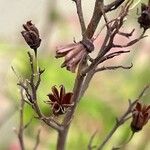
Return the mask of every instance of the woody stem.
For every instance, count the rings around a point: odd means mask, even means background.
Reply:
[[[64,129],[64,130],[58,132],[57,148],[57,150],[65,150],[65,146],[67,138],[68,131],[70,127],[72,118],[73,118],[73,115],[75,111],[77,104],[80,98],[80,94],[82,86],[82,84],[84,80],[85,77],[80,75],[80,74],[79,72],[76,78],[74,87],[73,91],[73,95],[72,100],[74,103],[73,107],[72,108],[66,115],[63,121],[63,123],[62,123],[65,128]]]

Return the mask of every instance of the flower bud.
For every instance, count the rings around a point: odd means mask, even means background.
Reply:
[[[26,42],[30,47],[32,49],[33,49],[35,52],[40,45],[41,41],[41,40],[39,36],[39,32],[37,28],[36,29],[35,25],[32,24],[31,21],[29,21],[25,24],[23,24],[24,31],[21,32],[21,33],[24,38]]]

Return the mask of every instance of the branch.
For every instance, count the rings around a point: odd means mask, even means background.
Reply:
[[[121,66],[123,65],[117,66],[110,66],[106,67],[104,66],[100,68],[98,68],[94,71],[96,72],[94,73],[106,70],[114,70],[122,68],[123,69],[131,69],[133,66],[132,62],[130,66]]]
[[[80,24],[82,33],[82,35],[83,37],[86,30],[85,21],[84,20],[82,8],[81,0],[74,0],[74,1],[76,4],[77,12]]]
[[[92,70],[88,72],[84,80],[81,91],[80,96],[81,97],[82,97],[87,89],[88,89],[90,81],[91,81],[95,73],[94,71],[96,70]]]
[[[110,27],[109,26],[110,20],[109,22],[105,12],[103,7],[101,5],[102,16],[103,14],[104,19],[106,24],[105,24],[107,28],[108,31]]]
[[[124,45],[121,45],[113,44],[113,47],[118,48],[123,48],[131,46],[138,42],[142,39],[148,36],[146,35],[144,36],[142,32],[142,35],[140,37],[133,40]]]
[[[131,141],[135,133],[136,132],[132,132],[132,133],[127,141],[121,145],[116,147],[113,147],[112,150],[115,150],[123,148]]]
[[[105,138],[103,142],[99,145],[98,150],[102,150],[102,149],[105,145],[110,139],[119,127],[124,124],[125,121],[127,121],[128,116],[132,111],[136,103],[141,99],[148,88],[150,88],[150,85],[146,85],[148,86],[145,86],[141,93],[139,94],[138,98],[133,101],[134,102],[129,101],[129,106],[125,113],[118,119],[117,119],[115,124],[114,126]]]
[[[24,83],[20,81],[20,82],[16,84],[18,85],[25,90],[27,99],[32,103],[32,98],[31,94],[30,94],[27,86],[25,85],[24,84]]]
[[[38,72],[38,77],[37,82],[35,86],[36,91],[37,90],[40,84],[41,80],[41,75],[44,73],[45,69],[43,70],[42,71],[39,67]]]
[[[86,68],[82,71],[82,74],[86,74],[88,72],[92,70],[94,70],[95,66],[96,66],[101,63],[109,59],[111,59],[115,57],[121,55],[119,54],[128,53],[131,51],[116,51],[118,52],[114,52],[102,57],[100,55],[95,59],[94,60],[91,64],[91,65]]]
[[[34,72],[34,68],[33,61],[34,63],[33,58],[33,57],[30,53],[29,51],[28,54],[30,62],[30,65],[32,74],[31,75],[31,80],[30,78],[31,82],[30,84],[33,84],[34,82],[34,76],[35,76]]]
[[[13,72],[19,81],[20,79],[21,81],[21,76],[17,74],[17,73],[13,66],[11,66],[11,68]]]
[[[144,94],[146,91],[147,90],[150,88],[150,84],[146,85],[148,86],[145,86],[141,93],[139,95],[137,99],[141,99],[144,95]]]
[[[119,30],[118,34],[127,38],[131,37],[133,34],[135,30],[134,28],[130,33],[128,33],[120,32]]]
[[[118,56],[122,54],[125,54],[131,52],[128,50],[126,51],[119,51],[113,52],[109,54],[108,54],[105,56],[100,60],[99,59],[99,63],[105,62],[104,61],[112,58]]]
[[[23,122],[24,114],[24,99],[23,92],[23,88],[21,88],[20,92],[21,96],[20,103],[20,109],[19,107],[20,111],[20,121],[19,126],[18,137],[21,149],[21,150],[25,150],[24,141],[23,130],[24,132],[24,120]]]
[[[24,125],[24,130],[30,125],[33,119],[34,118],[31,118],[28,123]]]
[[[105,12],[106,12],[114,10],[120,6],[125,0],[115,0],[115,1],[111,3],[106,6],[105,7]]]
[[[41,130],[38,130],[37,137],[36,138],[36,142],[34,147],[33,150],[37,150],[38,147],[40,142],[40,136]]]
[[[71,108],[71,110],[67,112],[63,120],[62,125],[63,126],[65,127],[64,130],[60,131],[59,132],[57,143],[57,150],[65,150],[65,146],[67,138],[68,131],[70,127],[72,119],[76,109],[76,107],[80,99],[80,94],[82,87],[82,86],[85,76],[82,76],[80,72],[80,67],[81,69],[83,65],[84,66],[86,62],[86,58],[83,58],[80,63],[78,68],[78,72],[75,80],[73,91],[73,95],[71,101],[75,103],[74,104]]]
[[[102,16],[101,6],[102,8],[103,6],[103,0],[96,0],[95,5],[94,11],[91,19],[89,24],[88,25],[87,29],[85,33],[85,36],[90,39],[92,38],[95,31]]]
[[[92,146],[93,141],[95,136],[97,132],[96,130],[91,137],[88,144],[88,150],[94,150],[92,149],[96,148],[96,146]]]

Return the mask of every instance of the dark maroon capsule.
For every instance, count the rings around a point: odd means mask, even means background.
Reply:
[[[71,102],[71,99],[73,95],[73,93],[71,92],[66,93],[65,88],[63,85],[61,85],[60,90],[59,92],[58,90],[54,85],[52,88],[52,93],[51,93],[47,95],[49,98],[49,99],[46,103],[50,104],[52,106],[52,110],[54,115],[61,115],[67,112],[68,108],[71,108],[69,107],[73,106],[73,102]]]
[[[32,49],[33,49],[35,52],[40,45],[41,41],[41,40],[39,36],[39,32],[37,28],[36,28],[34,24],[31,23],[31,21],[29,21],[25,24],[23,24],[24,31],[21,32],[21,33],[24,38],[26,42],[30,47]]]

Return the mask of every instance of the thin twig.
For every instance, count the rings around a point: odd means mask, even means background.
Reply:
[[[133,66],[132,62],[130,66],[121,66],[123,65],[116,66],[110,66],[106,67],[104,66],[100,68],[98,68],[94,71],[96,72],[94,73],[106,70],[114,70],[122,68],[123,69],[131,69]]]
[[[142,39],[146,37],[147,37],[147,35],[143,36],[143,32],[142,35],[140,37],[133,40],[124,45],[121,45],[113,44],[113,47],[118,48],[123,48],[128,47],[133,45]]]
[[[127,38],[131,37],[133,34],[135,30],[134,28],[130,33],[126,33],[119,31],[118,34]]]
[[[21,78],[17,73],[13,66],[11,66],[11,68],[18,80],[22,79]]]
[[[123,148],[131,141],[133,137],[135,132],[132,132],[132,133],[127,141],[121,145],[116,147],[113,147],[112,150],[117,150]]]
[[[82,71],[82,74],[85,74],[91,70],[93,70],[95,67],[96,66],[101,63],[105,61],[113,58],[120,55],[125,53],[129,53],[131,51],[115,51],[117,52],[113,52],[107,55],[102,57],[100,56],[96,57],[95,59],[91,64],[91,65],[86,68],[84,68],[86,69]]]
[[[150,84],[149,84],[146,86],[145,87],[141,93],[139,94],[138,99],[141,99],[144,95],[144,94],[146,91],[147,90],[150,88]]]
[[[26,85],[25,86],[23,82],[20,82],[16,84],[18,85],[25,90],[27,99],[32,103],[32,98],[31,94],[30,94],[27,86]]]
[[[95,136],[96,136],[97,131],[95,131],[91,137],[88,144],[88,150],[94,150],[92,149],[96,148],[96,146],[92,146],[93,141]]]
[[[31,123],[33,119],[34,118],[31,118],[28,123],[24,125],[24,129],[26,129]]]
[[[105,7],[105,12],[111,11],[119,7],[125,0],[115,0],[115,1],[111,3],[106,6]]]
[[[40,84],[41,80],[41,75],[44,73],[45,69],[41,70],[39,67],[38,72],[38,77],[37,82],[35,86],[36,91],[37,90]]]
[[[40,136],[41,130],[38,130],[37,137],[36,138],[36,142],[34,147],[33,150],[37,150],[38,147],[40,142]]]
[[[80,24],[82,33],[82,35],[83,37],[86,30],[85,21],[84,20],[82,8],[82,4],[81,0],[74,0],[76,4],[77,12]]]
[[[24,132],[23,134],[24,130],[24,120],[23,122],[24,114],[24,106],[25,102],[24,104],[24,98],[23,91],[24,91],[22,87],[20,90],[21,99],[20,100],[20,109],[19,107],[20,111],[19,113],[20,115],[20,120],[19,127],[18,136],[21,149],[21,150],[25,150],[24,139],[24,134],[23,136]]]

